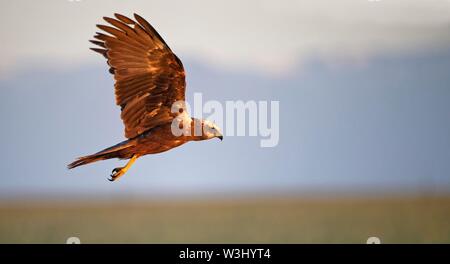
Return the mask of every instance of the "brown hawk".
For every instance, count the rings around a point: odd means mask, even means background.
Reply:
[[[206,140],[217,137],[222,140],[223,136],[218,127],[210,121],[191,118],[183,108],[186,87],[185,72],[181,61],[171,50],[155,29],[141,16],[134,14],[134,20],[119,14],[114,14],[115,18],[103,17],[112,26],[96,25],[106,33],[97,33],[91,42],[101,48],[90,48],[105,57],[110,68],[109,72],[114,75],[116,104],[121,107],[121,117],[125,126],[125,136],[127,140],[92,155],[81,157],[67,166],[70,169],[101,160],[115,158],[131,160],[123,167],[115,168],[112,172],[110,180],[113,181],[125,174],[139,156],[164,152],[190,141]],[[174,123],[176,128],[184,129],[182,134],[174,133]],[[181,102],[180,106],[174,112],[174,106]],[[196,125],[201,133],[196,133]]]

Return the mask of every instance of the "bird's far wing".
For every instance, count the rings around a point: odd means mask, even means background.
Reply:
[[[153,27],[148,22],[138,15],[134,14],[136,21],[119,14],[115,14],[115,18],[104,17],[105,21],[113,26],[96,25],[102,30],[109,34],[97,33],[91,42],[102,48],[91,48],[106,57],[112,74],[114,74],[116,103],[121,106],[121,117],[125,126],[125,137],[133,138],[149,129],[173,120],[174,116],[171,112],[171,107],[174,102],[185,99],[185,73],[181,62]]]

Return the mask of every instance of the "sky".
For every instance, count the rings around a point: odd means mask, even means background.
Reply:
[[[40,60],[51,61],[58,65],[64,63],[65,67],[75,67],[87,62],[95,62],[99,59],[86,51],[86,42],[97,29],[95,25],[102,22],[101,16],[111,16],[115,11],[129,16],[135,12],[148,19],[181,57],[193,56],[207,63],[228,68],[259,71],[275,74],[281,74],[294,70],[298,63],[316,57],[330,64],[353,62],[363,63],[375,55],[409,53],[421,49],[446,48],[450,40],[450,0],[383,0],[379,1],[357,0],[285,0],[281,1],[259,0],[202,1],[198,0],[188,1],[179,0],[171,1],[67,0],[13,1],[2,1],[0,13],[0,32],[2,40],[0,71],[5,72],[31,64],[41,66]]]
[[[0,118],[3,124],[0,133],[0,143],[2,147],[0,197],[21,196],[117,196],[230,195],[260,193],[267,195],[333,192],[377,195],[386,192],[448,192],[450,185],[450,107],[448,103],[450,98],[450,1],[419,1],[383,0],[376,2],[359,0],[327,1],[229,1],[225,2],[203,1],[69,1],[5,1],[0,4],[0,31],[2,38],[0,69]],[[127,174],[117,182],[111,183],[106,180],[113,167],[123,166],[124,161],[110,160],[68,171],[65,166],[76,157],[98,151],[123,140],[123,126],[120,119],[120,110],[114,104],[113,81],[102,58],[90,52],[88,40],[93,35],[102,16],[110,16],[116,11],[130,16],[134,11],[149,20],[183,62],[187,73],[187,100],[192,100],[193,92],[202,92],[204,100],[260,100],[280,102],[280,142],[276,148],[260,148],[258,137],[225,137],[224,141],[211,141],[190,143],[165,153],[141,157]]]

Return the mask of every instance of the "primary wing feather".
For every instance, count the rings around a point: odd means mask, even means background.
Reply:
[[[112,74],[114,74],[116,103],[121,106],[122,111],[121,116],[125,126],[125,137],[133,138],[152,128],[165,123],[171,122],[175,116],[171,111],[171,107],[174,102],[185,99],[185,73],[181,62],[153,27],[145,19],[134,13],[135,21],[123,15],[115,14],[116,19],[107,17],[103,18],[112,26],[98,25],[100,29],[109,34],[97,33],[91,42],[102,48],[91,48],[106,57]]]

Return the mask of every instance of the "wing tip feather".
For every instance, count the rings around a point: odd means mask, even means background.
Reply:
[[[124,15],[118,13],[114,13],[114,16],[121,21],[127,24],[135,24],[136,22]]]

